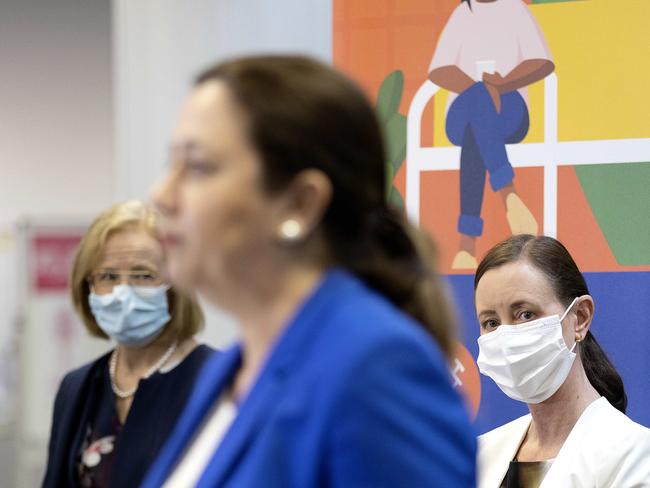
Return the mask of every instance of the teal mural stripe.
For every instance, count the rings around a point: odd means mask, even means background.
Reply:
[[[650,162],[576,166],[575,170],[596,219],[618,263],[622,265],[650,265]],[[589,235],[583,237],[589,240]]]

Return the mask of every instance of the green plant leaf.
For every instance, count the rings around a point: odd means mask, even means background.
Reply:
[[[389,202],[403,209],[403,201],[401,196],[393,185],[394,178],[403,163],[406,153],[406,132],[407,126],[406,117],[398,112],[403,92],[404,77],[400,70],[395,70],[384,79],[378,93],[376,110],[383,134],[386,147],[386,194]]]
[[[386,179],[385,185],[386,193],[387,198],[390,194],[390,190],[393,185],[393,180],[395,176],[395,173],[391,165],[387,163],[386,166],[386,173],[385,171]]]
[[[406,156],[406,144],[407,118],[401,114],[395,113],[389,120],[384,129],[384,133],[387,155],[387,161],[393,169],[393,173],[397,173],[403,162]]]
[[[381,85],[378,93],[376,110],[380,121],[383,126],[399,109],[402,96],[404,79],[403,74],[400,70],[395,70],[385,78]]]
[[[388,199],[389,203],[398,208],[404,208],[404,202],[402,197],[400,193],[395,186],[391,186],[389,193]]]

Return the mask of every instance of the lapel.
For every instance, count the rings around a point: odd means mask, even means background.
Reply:
[[[142,487],[161,487],[168,476],[182,456],[186,448],[217,400],[221,392],[228,384],[241,363],[241,350],[238,344],[221,353],[216,355],[208,361],[196,380],[194,390],[172,433],[152,468],[146,477]]]
[[[592,447],[591,445],[585,445],[585,435],[593,425],[607,425],[607,419],[605,418],[598,420],[598,416],[605,414],[609,405],[603,396],[590,404],[582,413],[566,439],[540,486],[542,488],[560,486],[567,483],[572,475],[583,477],[593,475],[589,470],[580,469],[578,465],[578,453],[584,452]],[[584,486],[589,486],[595,481],[583,479]],[[573,481],[572,486],[578,481],[574,478],[570,479]]]
[[[271,416],[271,412],[276,408],[281,399],[291,395],[286,392],[287,380],[292,372],[306,361],[306,357],[310,355],[311,344],[316,340],[317,332],[323,328],[337,298],[351,295],[351,291],[358,286],[356,280],[344,271],[328,271],[321,283],[307,300],[302,305],[272,348],[268,358],[249,394],[241,405],[237,417],[226,434],[198,483],[200,487],[222,486],[245,454],[246,449]]]
[[[73,482],[77,476],[76,460],[84,438],[91,413],[95,406],[98,395],[97,386],[98,381],[101,377],[102,368],[106,363],[111,352],[109,352],[92,363],[80,376],[78,381],[72,382],[65,394],[71,401],[69,407],[64,411],[58,428],[62,434],[61,445],[56,447],[66,456],[64,479],[69,483]]]
[[[480,437],[479,438],[479,457],[478,461],[479,475],[479,488],[498,488],[505,477],[510,462],[514,457],[530,425],[531,419],[530,413],[517,419]]]

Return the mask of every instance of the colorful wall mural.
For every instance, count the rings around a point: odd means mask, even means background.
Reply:
[[[403,205],[410,218],[431,234],[440,246],[441,270],[448,275],[462,318],[463,347],[459,348],[459,361],[451,368],[457,382],[467,389],[475,407],[477,429],[482,432],[524,413],[526,408],[505,397],[489,379],[478,376],[472,357],[477,357],[478,326],[473,311],[472,273],[477,261],[491,246],[515,232],[533,232],[556,236],[566,245],[586,277],[598,309],[592,330],[623,376],[630,400],[629,414],[635,420],[650,426],[650,324],[650,92],[650,47],[645,19],[650,18],[650,3],[645,0],[498,0],[483,5],[452,0],[333,0],[334,63],[357,80],[376,104],[388,139],[391,181],[386,183],[392,202]],[[512,69],[528,59],[539,60],[517,75],[526,82],[497,105],[489,90],[490,79],[508,76]],[[461,73],[443,69],[455,65]],[[466,139],[468,126],[473,137]]]

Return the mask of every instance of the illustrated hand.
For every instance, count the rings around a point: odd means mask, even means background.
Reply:
[[[482,80],[484,83],[493,85],[497,87],[498,87],[502,84],[504,79],[500,73],[496,72],[494,74],[485,72],[483,74]]]
[[[496,86],[485,82],[484,85],[488,92],[494,104],[497,113],[500,113],[501,108],[501,104],[500,93]]]

